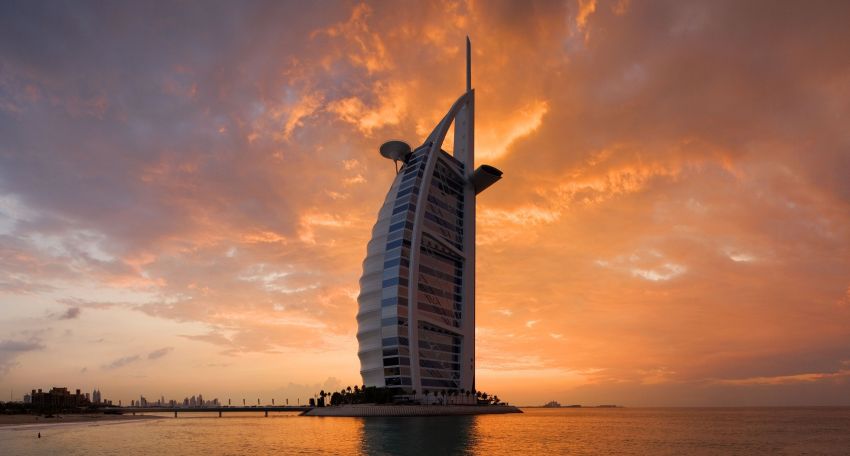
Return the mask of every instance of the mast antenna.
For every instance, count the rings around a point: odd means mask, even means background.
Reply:
[[[467,92],[471,92],[471,45],[470,40],[467,34],[466,41],[466,84]]]

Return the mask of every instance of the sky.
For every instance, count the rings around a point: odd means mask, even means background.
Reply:
[[[359,275],[371,228],[396,171],[377,151],[388,138],[419,145],[465,87],[465,36],[472,38],[476,117],[476,161],[503,169],[504,178],[477,198],[477,388],[514,403],[619,404],[630,406],[753,405],[850,405],[850,47],[850,3],[825,1],[602,1],[517,2],[472,0],[421,2],[1,2],[0,7],[0,401],[36,387],[100,388],[112,400],[190,397],[304,401],[313,393],[361,383],[355,334]]]

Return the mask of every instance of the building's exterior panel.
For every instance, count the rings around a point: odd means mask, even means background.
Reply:
[[[358,325],[357,337],[359,344],[358,354],[361,362],[361,373],[365,385],[384,386],[383,365],[382,367],[381,324],[382,302],[384,290],[382,286],[382,280],[386,251],[387,237],[394,202],[401,176],[398,175],[389,191],[384,203],[379,212],[377,221],[372,232],[372,238],[367,247],[367,256],[363,263],[363,274],[360,280],[360,294],[358,298],[359,309],[357,317]]]

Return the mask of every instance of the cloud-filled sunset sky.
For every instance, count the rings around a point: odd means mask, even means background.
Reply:
[[[465,87],[465,35],[472,39],[477,161],[503,169],[505,178],[478,198],[477,387],[519,405],[546,402],[640,405],[850,405],[850,35],[848,2],[566,0],[557,2],[462,1],[408,2],[3,2],[0,6],[0,390],[18,397],[35,387],[100,388],[108,399],[177,398],[199,393],[209,398],[304,398],[316,391],[360,384],[356,334],[358,281],[372,225],[396,171],[376,150],[388,138],[419,145]]]

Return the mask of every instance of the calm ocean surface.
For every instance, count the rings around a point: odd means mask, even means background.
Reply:
[[[266,418],[259,414],[243,414],[196,416],[139,421],[16,428],[0,428],[0,455],[127,455],[160,454],[201,455],[327,454],[424,455],[462,454],[485,455],[526,454],[727,455],[827,454],[850,455],[850,408],[728,408],[680,409],[625,408],[621,409],[526,409],[524,414],[459,417],[385,418],[334,418],[300,417],[295,414],[273,414]],[[43,439],[35,439],[37,431],[42,433]]]

